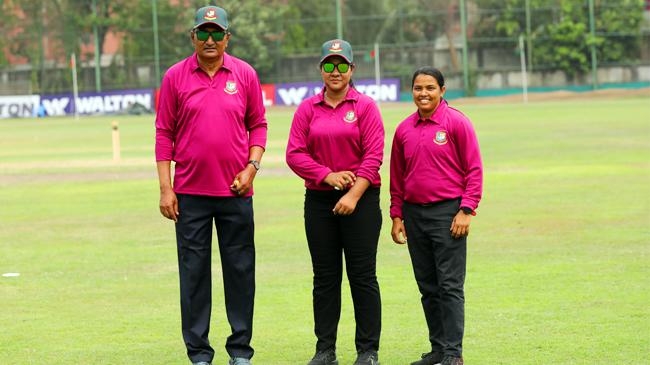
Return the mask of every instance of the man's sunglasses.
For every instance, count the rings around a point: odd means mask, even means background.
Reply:
[[[340,63],[336,65],[333,63],[328,62],[322,64],[322,68],[324,72],[329,73],[333,72],[335,68],[341,73],[347,73],[350,67],[350,64],[346,63]]]
[[[211,35],[212,38],[215,42],[222,41],[227,33],[223,30],[215,31],[210,31],[198,29],[195,31],[196,37],[199,41],[207,41]]]

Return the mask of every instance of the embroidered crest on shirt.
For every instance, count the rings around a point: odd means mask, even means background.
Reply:
[[[232,95],[237,93],[238,92],[236,82],[234,81],[227,81],[224,90],[227,93]]]
[[[352,123],[356,121],[357,119],[356,115],[355,115],[354,111],[351,110],[347,112],[344,117],[344,121],[348,123]]]
[[[434,142],[439,145],[443,145],[447,143],[447,132],[444,130],[440,130],[442,131],[437,131],[434,140]]]

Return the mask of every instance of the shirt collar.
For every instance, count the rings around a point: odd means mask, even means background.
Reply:
[[[195,72],[201,69],[200,68],[198,61],[198,56],[196,52],[194,52],[192,56],[190,58],[190,65],[193,71]],[[227,70],[231,70],[231,66],[232,62],[231,60],[231,56],[224,52],[223,57],[223,63],[221,67],[226,69]]]
[[[344,102],[350,100],[354,101],[358,100],[359,96],[359,92],[351,85],[350,85],[346,94],[342,102]],[[326,87],[323,87],[320,92],[314,100],[314,104],[324,103],[325,102],[324,98],[325,92]]]
[[[423,119],[420,116],[419,111],[414,112],[415,125],[428,122],[437,124],[441,124],[441,118],[447,110],[448,106],[446,99],[441,99],[439,104],[434,111],[434,112],[430,117]]]

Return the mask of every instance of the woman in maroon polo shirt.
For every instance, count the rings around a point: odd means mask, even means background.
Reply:
[[[376,273],[376,257],[379,236],[382,222],[379,196],[381,181],[379,170],[383,159],[384,137],[383,122],[377,105],[371,98],[357,91],[352,85],[351,79],[354,71],[353,55],[351,45],[344,40],[334,39],[324,43],[321,50],[320,69],[324,87],[321,93],[304,100],[295,111],[286,152],[286,161],[290,168],[305,181],[304,219],[306,235],[313,267],[313,290],[314,330],[317,338],[316,353],[308,365],[337,365],[338,361],[335,354],[338,323],[341,311],[341,291],[343,258],[352,296],[356,323],[355,345],[358,353],[355,365],[377,365],[381,323],[381,302]]]
[[[390,188],[391,198],[390,215],[392,219],[392,239],[399,244],[407,243],[429,331],[431,350],[411,365],[462,365],[462,342],[464,330],[464,285],[466,269],[466,241],[471,221],[482,195],[482,165],[479,147],[474,129],[469,119],[459,111],[449,106],[443,97],[445,92],[444,77],[440,71],[432,67],[424,67],[415,71],[412,81],[412,96],[418,110],[400,123],[396,130],[392,146],[390,168]]]

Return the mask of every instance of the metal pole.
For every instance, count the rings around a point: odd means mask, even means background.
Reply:
[[[341,1],[343,0],[336,0],[336,13],[337,33],[337,38],[341,39],[343,38],[342,21],[342,6]]]
[[[526,61],[526,57],[524,49],[524,37],[521,33],[519,37],[520,62],[521,66],[522,78],[523,97],[524,103],[528,103],[528,89],[527,80]]]
[[[375,41],[374,48],[374,57],[375,77],[375,81],[377,93],[377,97],[376,101],[379,106],[381,99],[381,91],[380,93],[381,86],[380,67],[379,54],[379,43]]]
[[[97,5],[96,0],[92,0],[92,9],[94,17],[93,22],[94,49],[95,63],[95,83],[97,92],[101,92],[101,65],[99,43],[99,38],[97,24],[98,15],[97,12]]]
[[[160,66],[159,45],[158,28],[157,5],[157,0],[152,0],[152,21],[153,25],[154,47],[154,56],[155,78],[155,85],[156,87],[160,86]]]
[[[404,34],[403,19],[402,10],[401,12],[402,6],[402,2],[398,0],[397,5],[397,13],[399,18],[398,29],[398,36],[399,42],[401,46],[405,43],[404,40]],[[405,56],[406,54],[405,52],[401,52],[402,56]]]
[[[71,56],[70,63],[72,71],[73,90],[73,94],[72,107],[74,111],[74,116],[75,120],[78,120],[79,116],[78,115],[77,103],[78,97],[78,87],[77,74],[76,61],[76,57],[75,53],[72,53]]]
[[[40,93],[44,93],[44,86],[46,85],[45,78],[45,57],[44,50],[46,49],[45,40],[43,34],[43,22],[37,22],[36,21],[39,35],[40,48],[39,46],[39,56],[40,72],[39,76],[38,89]],[[45,19],[45,1],[41,5],[41,15],[42,19]]]
[[[597,89],[597,62],[596,45],[594,41],[596,37],[595,32],[595,27],[594,2],[593,0],[589,0],[589,4],[590,32],[592,38],[591,47],[591,52],[592,86],[593,89]]]
[[[468,60],[467,37],[467,28],[466,5],[465,0],[460,0],[460,9],[462,45],[462,54],[463,72],[463,76],[464,88],[465,96],[468,96],[470,88],[469,81],[469,69]]]
[[[532,63],[532,38],[531,23],[530,0],[525,1],[526,25],[526,34],[527,46],[526,53],[528,68],[531,72],[533,70]]]

